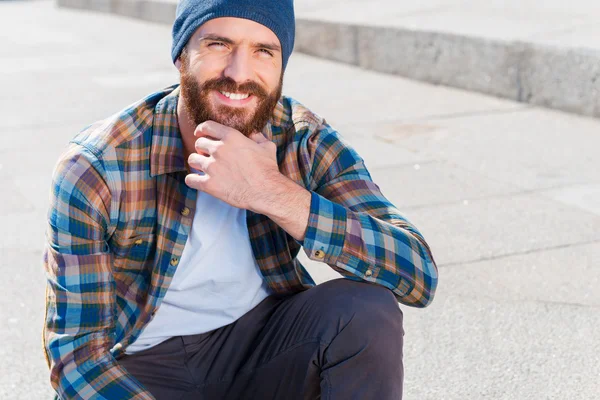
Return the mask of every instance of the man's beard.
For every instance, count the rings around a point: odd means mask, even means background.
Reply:
[[[208,120],[214,121],[237,130],[248,137],[254,132],[260,132],[270,120],[282,93],[283,73],[276,91],[269,94],[262,86],[255,82],[248,82],[238,85],[233,79],[226,77],[213,79],[200,83],[195,78],[188,70],[188,61],[186,56],[181,58],[181,92],[184,102],[184,107],[196,126]],[[213,106],[209,100],[209,96],[213,90],[232,93],[246,93],[256,97],[258,104],[255,109],[231,107],[223,105]]]

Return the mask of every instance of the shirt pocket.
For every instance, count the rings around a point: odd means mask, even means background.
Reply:
[[[128,238],[116,239],[113,246],[114,262],[114,272],[119,273],[132,274],[137,275],[144,272],[149,273],[152,268],[156,244],[155,243],[155,237],[154,233],[143,233]],[[131,278],[126,280],[131,280]]]

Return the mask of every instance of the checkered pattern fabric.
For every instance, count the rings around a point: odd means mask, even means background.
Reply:
[[[156,311],[170,284],[190,230],[196,202],[196,191],[185,186],[186,167],[176,113],[179,87],[173,86],[146,98],[112,117],[88,127],[73,139],[61,157],[53,174],[44,265],[47,275],[47,309],[44,333],[44,346],[51,372],[51,381],[59,397],[66,399],[152,399],[151,395],[115,360],[137,337]],[[403,304],[424,308],[433,299],[437,283],[437,269],[428,246],[420,233],[382,194],[373,182],[360,156],[321,118],[291,98],[283,97],[263,133],[277,145],[277,155],[281,173],[311,191],[312,197],[305,240],[301,244],[265,216],[247,212],[247,222],[253,251],[263,276],[272,291],[278,294],[293,294],[315,285],[296,257],[302,246],[311,259],[325,262],[349,279],[367,281],[389,288]]]

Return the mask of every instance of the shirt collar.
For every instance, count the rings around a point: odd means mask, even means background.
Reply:
[[[178,97],[180,91],[178,85],[166,89],[167,93],[155,106],[154,114],[152,140],[150,156],[150,172],[153,177],[159,175],[186,170],[184,156],[184,147],[178,123],[177,112]]]

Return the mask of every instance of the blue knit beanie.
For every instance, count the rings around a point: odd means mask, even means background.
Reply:
[[[176,17],[173,27],[172,60],[176,61],[184,47],[197,28],[209,20],[222,17],[234,17],[252,20],[265,26],[275,33],[279,40],[282,47],[283,69],[285,70],[287,63],[293,49],[295,33],[295,22],[293,0],[181,0],[177,6]]]

